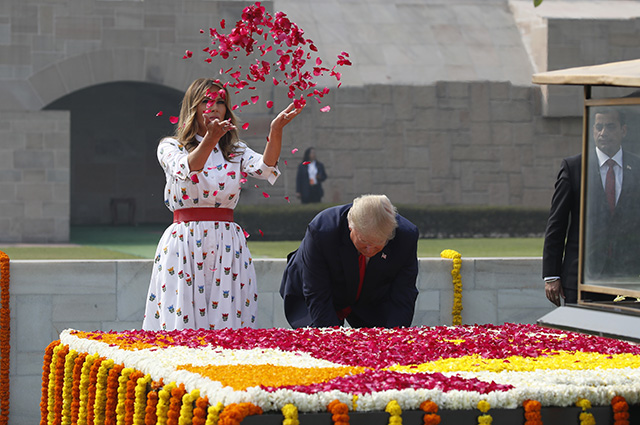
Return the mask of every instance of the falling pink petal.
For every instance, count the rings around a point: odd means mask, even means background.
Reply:
[[[270,196],[268,193],[264,192],[263,191],[263,195],[265,198],[269,198]]]
[[[306,165],[310,164],[310,161],[305,161],[301,164]]]
[[[225,29],[226,25],[226,23],[225,19],[222,19],[220,22],[220,27],[223,29]]]
[[[185,52],[185,56],[184,54],[183,59],[191,58],[193,54],[193,52],[189,50],[186,50]]]
[[[258,230],[260,234],[262,238],[264,235],[263,231],[260,229],[258,229]]]
[[[179,118],[175,116],[170,116],[169,120],[171,124],[177,124],[179,120]]]
[[[323,112],[328,112],[332,109],[331,108],[328,104],[327,106],[321,108],[320,111]]]
[[[246,178],[242,178],[238,181],[242,184],[243,184],[247,182],[247,179]]]
[[[267,109],[268,108],[272,108],[274,103],[272,103],[274,102],[270,100],[266,102]]]
[[[259,187],[256,183],[254,186],[255,188],[259,188]]]
[[[163,111],[159,111],[156,115],[158,117],[159,117],[163,115]]]
[[[201,29],[198,31],[202,34],[205,32],[203,31],[205,30]]]
[[[298,148],[293,148],[295,149],[292,149],[291,153],[294,154],[298,151]]]
[[[246,100],[242,101],[240,106],[246,106],[250,103]]]
[[[285,196],[284,198],[289,204],[290,202],[289,196]]]
[[[232,108],[233,111],[237,110],[239,107],[237,104],[235,105],[233,105]]]
[[[287,164],[287,160],[284,160],[285,167]]]
[[[247,231],[243,229],[244,234],[245,238],[249,238],[250,236],[250,235]]]
[[[249,127],[249,123],[245,123],[242,125],[242,129],[247,130]]]
[[[258,102],[259,98],[259,96],[252,96],[251,99],[252,103],[255,104]]]

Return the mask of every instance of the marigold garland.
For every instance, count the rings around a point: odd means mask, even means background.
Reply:
[[[630,417],[628,410],[629,410],[629,406],[624,397],[620,396],[616,396],[611,400],[611,404],[613,412],[614,421],[613,425],[630,425],[629,417]]]
[[[147,389],[148,385],[151,381],[151,378],[149,374],[142,377],[138,378],[135,384],[134,391],[134,400],[133,423],[135,425],[145,425],[145,416],[147,404]]]
[[[116,425],[125,425],[126,402],[127,384],[129,377],[133,372],[133,368],[124,368],[121,373],[118,379],[118,388],[117,392],[118,396],[118,401],[116,407]]]
[[[349,425],[349,420],[350,420],[348,412],[348,406],[344,403],[343,403],[336,399],[329,403],[327,407],[328,411],[332,414],[332,419],[335,425]]]
[[[166,425],[167,421],[167,415],[170,405],[171,392],[176,386],[175,382],[172,382],[160,389],[158,393],[158,402],[156,411],[157,421],[158,425]]]
[[[138,380],[144,376],[144,374],[138,370],[134,370],[130,375],[126,385],[125,407],[124,422],[125,425],[129,425],[134,424],[134,415],[136,410],[137,394],[137,388]]]
[[[53,352],[55,347],[60,344],[60,341],[52,341],[47,347],[45,351],[43,362],[42,386],[41,403],[40,401],[41,418],[40,425],[47,425],[48,407],[48,394],[49,379],[51,363],[53,356]]]
[[[492,417],[486,413],[490,410],[490,403],[485,400],[480,400],[477,405],[478,410],[480,410],[483,414],[478,417],[478,425],[490,425],[492,422]]]
[[[80,353],[76,359],[75,359],[73,372],[72,399],[70,415],[70,422],[75,425],[78,421],[80,406],[80,390],[81,376],[85,361],[88,356],[86,353]]]
[[[402,425],[402,420],[401,413],[402,415],[402,410],[400,406],[396,400],[392,400],[385,406],[385,412],[390,413],[389,421],[389,425]]]
[[[87,356],[83,365],[80,377],[79,396],[79,408],[77,422],[78,425],[85,425],[87,422],[87,414],[91,369],[95,361],[99,358],[98,354],[93,354],[88,356]]]
[[[205,425],[207,417],[208,397],[199,397],[195,402],[195,406],[193,410],[193,414],[192,425]]]
[[[178,387],[171,389],[171,398],[169,404],[169,409],[167,413],[167,425],[178,425],[179,418],[182,399],[186,391],[182,382]]]
[[[582,411],[579,416],[580,421],[580,425],[596,425],[595,419],[592,413],[587,411],[592,408],[590,401],[586,399],[581,399],[576,402],[576,406],[581,407]]]
[[[441,421],[441,417],[437,414],[438,408],[437,404],[434,401],[426,400],[420,404],[420,409],[425,412],[423,419],[424,425],[438,425]]]
[[[56,375],[57,365],[59,362],[58,352],[64,347],[60,345],[56,345],[53,350],[53,354],[51,360],[49,371],[47,394],[47,419],[48,423],[53,423],[55,419],[55,395]]]
[[[452,325],[462,325],[461,313],[463,308],[462,305],[462,285],[460,272],[461,266],[461,254],[454,250],[446,249],[440,253],[441,258],[448,258],[453,260],[453,267],[451,272],[454,289],[454,295],[452,311]]]
[[[94,407],[94,424],[103,424],[105,420],[105,415],[107,391],[107,381],[109,372],[114,365],[114,360],[110,359],[102,361],[98,370],[97,374]]]
[[[524,425],[543,425],[541,414],[541,402],[534,400],[525,400],[523,403],[523,407],[525,411],[525,421]]]
[[[223,410],[224,406],[222,402],[219,402],[215,405],[209,406],[207,412],[207,419],[205,425],[216,425],[218,424],[220,412]]]
[[[281,411],[284,417],[283,425],[299,425],[298,410],[296,406],[290,403],[282,407]]]
[[[65,358],[64,373],[64,381],[62,395],[63,403],[61,425],[71,425],[71,408],[72,400],[73,378],[73,374],[75,366],[75,361],[78,356],[77,350],[70,350]]]
[[[109,370],[107,381],[106,405],[105,408],[105,425],[116,425],[117,416],[116,415],[116,410],[118,403],[118,394],[119,378],[124,366],[120,363]]]
[[[4,425],[8,424],[10,408],[10,316],[10,260],[8,255],[0,250],[0,349],[0,380],[3,384],[0,390],[0,425]]]
[[[69,346],[59,346],[60,348],[57,354],[55,377],[54,391],[53,395],[54,399],[54,423],[61,423],[62,414],[64,401],[63,396],[63,392],[66,362],[66,357],[69,351]]]
[[[182,398],[182,405],[180,411],[179,421],[179,425],[191,425],[193,420],[193,410],[195,401],[199,398],[201,392],[197,389],[193,389],[190,393],[186,393]]]
[[[239,425],[244,418],[251,415],[261,415],[263,412],[259,406],[246,402],[248,403],[233,403],[226,406],[220,414],[219,418],[218,425]]]
[[[97,387],[98,373],[103,362],[106,358],[100,357],[95,360],[91,367],[89,377],[89,385],[87,395],[87,415],[86,420],[87,424],[94,425],[95,413],[95,404]]]

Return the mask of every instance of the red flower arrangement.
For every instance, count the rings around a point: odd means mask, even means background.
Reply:
[[[9,419],[10,399],[9,378],[10,380],[10,295],[9,291],[10,287],[10,260],[8,255],[0,250],[0,348],[0,382],[5,383],[0,390],[0,425],[6,425]]]
[[[525,400],[523,403],[523,407],[525,411],[525,421],[524,425],[542,425],[541,408],[541,402],[534,400]]]
[[[441,421],[441,417],[437,414],[438,408],[437,404],[434,401],[426,400],[418,407],[425,412],[423,419],[424,425],[438,425]]]
[[[336,399],[331,402],[327,407],[328,411],[332,414],[332,419],[335,425],[349,425],[349,420],[350,420],[348,412],[348,406],[344,403],[343,403]]]
[[[614,425],[630,425],[629,416],[629,406],[624,397],[620,396],[616,396],[611,400],[611,404],[613,412],[614,421]]]

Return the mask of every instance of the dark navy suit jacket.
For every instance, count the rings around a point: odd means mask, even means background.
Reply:
[[[418,270],[417,252],[418,228],[402,216],[397,215],[398,226],[395,237],[377,254],[371,258],[367,266],[360,298],[356,302],[356,296],[359,283],[358,253],[350,238],[347,217],[351,204],[326,209],[319,213],[310,223],[298,250],[290,254],[280,287],[280,293],[284,300],[285,315],[293,328],[310,326],[317,327],[340,326],[342,322],[336,312],[351,306],[352,312],[346,319],[352,327],[384,327],[411,326],[415,304],[418,293],[416,282]]]

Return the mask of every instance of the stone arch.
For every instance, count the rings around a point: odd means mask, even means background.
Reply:
[[[196,60],[182,60],[174,54],[169,54],[160,50],[137,48],[116,48],[112,49],[104,49],[83,53],[52,64],[35,73],[27,79],[33,89],[41,108],[62,97],[90,86],[118,81],[132,81],[163,85],[183,92],[193,80],[203,75],[212,73],[211,67]]]

